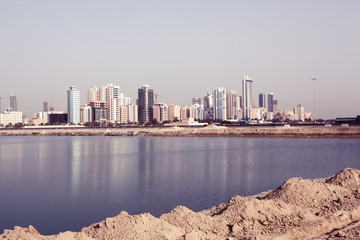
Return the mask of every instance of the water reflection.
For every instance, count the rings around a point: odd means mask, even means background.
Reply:
[[[226,201],[235,194],[246,195],[253,194],[276,187],[288,178],[298,176],[306,178],[328,176],[346,167],[360,168],[358,157],[360,153],[360,139],[303,139],[259,138],[209,138],[113,137],[0,137],[0,191],[2,195],[0,202],[0,230],[18,225],[26,226],[32,224],[43,233],[48,234],[66,230],[78,231],[85,226],[117,214],[123,210],[133,214],[149,212],[157,216],[179,205],[184,205],[195,211],[201,210]],[[51,216],[57,216],[55,223],[50,220]]]

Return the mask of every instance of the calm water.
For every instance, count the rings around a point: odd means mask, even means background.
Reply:
[[[234,195],[251,195],[277,187],[289,178],[296,176],[306,178],[323,177],[332,175],[346,167],[360,168],[360,139],[261,138],[231,138],[111,137],[0,137],[0,232],[15,225],[25,226],[32,225],[43,234],[51,234],[67,230],[79,231],[82,227],[115,215],[124,210],[132,214],[149,212],[157,217],[178,205],[184,205],[195,211],[202,210],[226,201]]]

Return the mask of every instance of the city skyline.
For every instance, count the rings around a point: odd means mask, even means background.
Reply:
[[[346,2],[321,0],[315,2],[306,0],[301,2],[265,1],[239,2],[191,1],[172,2],[160,1],[153,3],[109,2],[81,1],[74,3],[59,1],[18,2],[4,1],[0,3],[0,30],[3,34],[0,47],[2,51],[0,75],[2,86],[0,93],[2,111],[9,106],[8,97],[12,92],[17,98],[17,108],[28,116],[42,110],[42,103],[46,101],[57,110],[66,110],[66,90],[73,84],[84,94],[88,86],[99,86],[108,81],[120,86],[121,91],[135,101],[139,85],[149,84],[159,95],[160,102],[181,105],[190,105],[193,97],[203,97],[205,91],[221,87],[241,93],[241,78],[247,74],[254,80],[253,95],[255,101],[259,93],[274,92],[279,102],[279,110],[291,110],[300,103],[308,112],[313,112],[313,82],[310,78],[316,78],[316,117],[327,119],[342,116],[356,116],[359,112],[360,96],[357,91],[360,87],[360,74],[357,64],[357,57],[360,52],[358,45],[360,35],[355,28],[360,22],[358,11],[360,2],[352,0]],[[81,104],[87,101],[82,93]]]

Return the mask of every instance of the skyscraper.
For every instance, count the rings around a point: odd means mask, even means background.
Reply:
[[[243,118],[246,120],[250,119],[250,109],[253,108],[252,91],[252,83],[253,83],[252,79],[249,78],[249,76],[244,76],[242,82],[242,88],[243,92],[242,93],[243,97],[242,99],[243,103],[242,105],[244,109],[243,110]]]
[[[17,110],[17,100],[16,95],[15,97],[12,93],[10,96],[10,107],[12,110],[12,111],[16,112]]]
[[[273,93],[260,93],[259,96],[259,107],[261,108],[265,108],[267,112],[273,112],[273,97]]]
[[[114,123],[115,122],[119,121],[119,119],[117,119],[117,116],[120,116],[119,102],[118,101],[120,94],[120,86],[114,85],[111,83],[106,85],[106,91],[105,89],[106,95],[106,102],[107,102],[109,107],[108,114],[108,120]]]
[[[138,121],[141,123],[146,123],[151,121],[153,117],[152,111],[152,107],[154,103],[154,93],[153,89],[150,88],[149,85],[145,85],[138,89]]]
[[[76,124],[80,123],[80,91],[76,90],[76,88],[75,86],[71,86],[69,90],[67,92],[67,102],[68,116],[67,114],[68,119],[68,123],[72,123]]]
[[[87,102],[85,103],[90,104],[92,102],[100,101],[100,93],[99,89],[95,86],[93,87],[91,87],[87,89]]]
[[[48,112],[49,110],[48,106],[48,102],[46,101],[44,101],[43,104],[43,112]]]
[[[226,120],[227,114],[226,115],[227,110],[226,101],[226,90],[223,88],[217,88],[213,90],[213,101],[214,117],[215,119]]]

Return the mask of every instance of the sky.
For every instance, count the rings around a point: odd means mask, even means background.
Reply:
[[[316,117],[326,119],[338,117],[355,116],[360,113],[360,1],[356,0],[243,0],[171,0],[136,1],[130,0],[119,1],[71,0],[0,0],[0,93],[2,111],[9,106],[9,97],[11,93],[17,96],[18,109],[31,118],[35,112],[42,111],[42,104],[45,100],[57,110],[66,110],[66,92],[70,86],[76,86],[84,103],[87,88],[112,83],[120,86],[121,91],[135,103],[137,96],[137,89],[146,84],[150,85],[159,95],[159,101],[169,104],[190,105],[192,97],[201,98],[214,88],[221,87],[241,93],[241,78],[248,74],[253,80],[253,101],[258,105],[258,93],[273,92],[281,110],[292,110],[298,103],[304,106],[306,112],[314,112],[314,82],[310,78],[317,78],[315,83]]]

